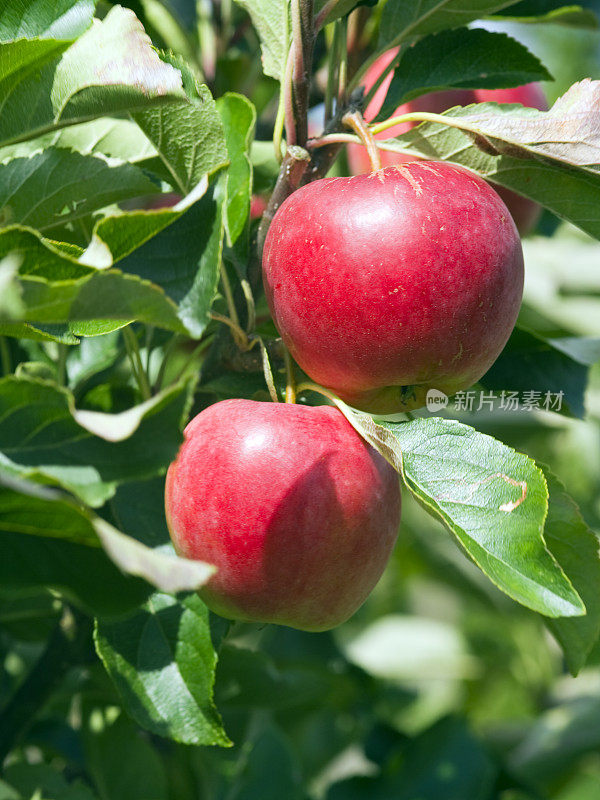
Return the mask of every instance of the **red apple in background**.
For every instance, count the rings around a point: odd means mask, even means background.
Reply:
[[[167,522],[176,550],[184,556],[213,563],[219,569],[200,593],[211,609],[228,618],[281,624],[311,631],[325,630],[344,622],[361,605],[380,577],[395,541],[400,519],[400,495],[398,475],[382,456],[359,436],[339,410],[329,406],[313,407],[235,399],[218,402],[197,415],[186,428],[184,445],[168,471],[165,494]]]
[[[394,111],[394,116],[417,111],[440,113],[454,106],[485,102],[516,103],[546,111],[548,107],[544,93],[539,84],[532,83],[515,88],[491,90],[447,90],[426,94],[400,106]],[[541,213],[541,207],[533,201],[503,187],[494,186],[507,205],[521,234],[525,234],[534,228]],[[371,167],[365,146],[350,144],[347,149],[347,156],[351,172],[356,175],[371,172]],[[373,121],[382,106],[392,79],[392,72],[385,79],[364,111],[364,116],[367,121]],[[395,56],[397,50],[390,50],[377,59],[366,72],[364,84],[366,90],[370,89],[385,68]],[[412,157],[381,150],[380,157],[384,167],[411,161]],[[377,135],[377,139],[389,139],[404,133],[418,123],[401,123]]]
[[[267,207],[268,203],[268,199],[261,195],[257,195],[253,194],[251,197],[250,208],[250,218],[253,220],[260,219]]]
[[[266,239],[263,258],[263,277],[266,295],[277,328],[296,361],[312,379],[336,392],[343,400],[360,409],[383,414],[406,411],[424,405],[428,389],[438,389],[450,395],[475,383],[497,358],[512,331],[520,305],[523,286],[523,255],[518,232],[504,203],[485,181],[457,166],[444,162],[415,161],[366,175],[318,180],[295,191],[277,211]]]

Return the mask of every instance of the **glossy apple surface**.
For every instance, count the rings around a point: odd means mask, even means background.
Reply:
[[[388,462],[358,435],[340,411],[330,406],[313,407],[235,399],[218,402],[197,415],[186,428],[184,445],[168,471],[165,498],[167,519],[173,542],[178,553],[214,564],[219,569],[200,593],[210,609],[228,618],[275,623],[313,631],[326,630],[348,619],[364,601],[382,574],[396,539],[400,518],[400,494],[398,476]]]
[[[547,110],[548,106],[544,93],[539,84],[531,83],[519,87],[494,90],[447,90],[426,94],[400,106],[395,110],[394,115],[399,115],[416,111],[440,113],[454,106],[485,102],[516,103],[541,110]],[[541,214],[541,207],[533,201],[503,187],[494,186],[507,205],[521,234],[525,234],[533,230]],[[371,172],[371,167],[366,148],[356,144],[350,144],[347,148],[348,161],[351,172],[356,175]],[[382,83],[364,112],[365,119],[370,122],[376,117],[383,104],[392,76],[391,72]],[[365,74],[364,86],[368,91],[397,52],[392,50],[384,54],[372,64]],[[383,168],[412,160],[408,156],[381,150],[380,155]],[[377,139],[389,139],[404,133],[416,124],[407,122],[395,126],[377,135]]]
[[[423,406],[430,387],[450,394],[470,386],[486,372],[501,351],[515,323],[523,290],[523,257],[519,235],[504,203],[486,182],[462,168],[443,162],[419,161],[356,177],[323,179],[304,186],[290,196],[275,215],[266,240],[263,258],[263,278],[266,295],[276,326],[296,361],[313,380],[331,389],[352,406],[375,413],[395,413]]]

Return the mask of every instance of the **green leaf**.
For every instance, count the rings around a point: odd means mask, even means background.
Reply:
[[[95,6],[94,0],[53,0],[52,4],[39,0],[9,0],[0,10],[0,41],[19,39],[49,38],[56,39],[74,39],[86,30],[91,24]]]
[[[102,549],[58,539],[28,536],[3,530],[0,534],[2,557],[0,561],[0,596],[17,597],[52,589],[84,609],[88,613],[110,618],[130,612],[147,598],[152,589],[146,581],[126,575],[113,563]],[[64,521],[71,518],[66,514],[61,518],[61,508],[54,507],[53,512],[58,510],[58,518]]]
[[[470,557],[501,590],[522,604],[550,617],[578,616],[586,612],[584,605],[566,576],[544,545],[543,531],[547,510],[547,489],[543,474],[530,459],[492,438],[456,421],[436,417],[404,423],[376,422],[368,415],[355,411],[336,400],[341,410],[358,431],[389,460],[402,476],[407,487],[425,509],[440,520],[456,537]]]
[[[386,739],[392,739],[387,746],[391,751],[382,767],[380,774],[374,777],[356,777],[332,785],[326,800],[390,800],[440,800],[492,800],[498,796],[494,790],[498,769],[484,747],[470,732],[461,719],[446,718],[406,744],[398,732],[386,731]]]
[[[156,551],[117,530],[103,519],[97,517],[56,490],[27,481],[0,474],[0,529],[3,541],[18,533],[35,550],[37,537],[54,538],[66,543],[84,544],[93,548],[101,545],[105,552],[118,568],[126,574],[142,578],[160,590],[171,593],[196,590],[206,583],[215,570],[211,565]]]
[[[511,22],[539,24],[555,24],[569,27],[593,30],[599,27],[598,18],[593,10],[576,5],[563,6],[546,11],[547,3],[543,4],[539,9],[533,8],[532,13],[528,15],[522,7],[524,3],[519,3],[519,7],[511,11],[493,16],[492,19],[498,19],[503,22]]]
[[[549,494],[548,516],[545,527],[545,538],[548,548],[570,579],[586,606],[587,614],[579,618],[546,620],[546,623],[563,648],[569,669],[575,675],[582,669],[592,648],[600,635],[600,599],[598,589],[600,585],[600,545],[597,537],[585,522],[576,504],[559,479],[545,466],[544,473],[548,484]]]
[[[103,335],[95,336],[87,336],[82,338],[79,347],[71,348],[66,360],[66,370],[68,378],[68,383],[73,389],[76,394],[80,386],[112,366],[120,356],[124,354],[125,348],[118,331],[112,331]]]
[[[277,710],[301,706],[312,707],[323,702],[323,698],[332,693],[332,686],[328,680],[311,668],[302,665],[281,667],[261,651],[238,647],[226,643],[220,648],[215,693],[219,707],[252,709],[257,707]],[[333,681],[339,681],[339,675],[331,676]]]
[[[0,45],[0,101],[3,111],[0,123],[0,144],[6,145],[35,138],[52,130],[110,114],[185,99],[180,72],[160,59],[136,17],[130,9],[114,6],[102,21],[98,21],[69,47],[69,42],[48,39],[20,40]]]
[[[223,788],[223,796],[230,800],[279,800],[283,797],[287,800],[306,800],[307,795],[302,786],[302,775],[287,740],[280,729],[270,720],[263,719],[257,717],[252,729],[252,741],[247,744],[248,757],[240,766],[234,785],[230,787],[227,782]],[[265,782],[265,775],[270,776]]]
[[[410,41],[417,37],[447,29],[461,27],[483,16],[489,15],[515,3],[515,0],[471,0],[467,3],[463,0],[422,0],[417,3],[408,3],[401,0],[390,0],[383,9],[380,25],[378,48],[382,50],[390,48],[404,41]]]
[[[256,111],[252,103],[240,94],[228,93],[217,101],[217,108],[221,116],[224,128],[230,164],[227,177],[227,203],[226,226],[229,246],[233,245],[247,227],[252,189],[252,166],[249,154],[252,142],[256,120]]]
[[[118,270],[97,270],[86,266],[77,260],[82,251],[74,247],[69,250],[61,243],[51,243],[35,231],[14,226],[0,231],[0,258],[14,253],[21,261],[20,274],[13,276],[13,286],[18,289],[23,310],[20,315],[23,321],[36,324],[113,319],[121,321],[138,320],[186,334],[186,328],[178,316],[177,305],[168,298],[160,287]],[[156,215],[166,225],[179,215],[168,212],[145,212],[150,217]]]
[[[524,393],[534,391],[541,393],[542,402],[548,392],[561,398],[560,413],[581,418],[585,415],[584,397],[588,379],[590,362],[570,353],[577,347],[571,339],[566,340],[567,345],[560,340],[547,339],[517,326],[513,331],[507,345],[492,366],[479,382],[483,387],[497,392],[501,390],[516,391],[522,399]],[[579,346],[590,350],[594,345],[597,351],[595,360],[600,359],[600,341],[591,339],[581,339]]]
[[[171,543],[166,521],[164,500],[165,480],[164,475],[148,480],[121,484],[109,504],[113,522],[120,530],[152,548],[160,548],[164,551],[174,552]]]
[[[77,337],[64,328],[62,332],[56,330],[52,332],[48,329],[44,329],[41,327],[36,327],[27,323],[0,323],[0,336],[5,336],[36,341],[52,341],[67,344],[78,344]]]
[[[209,89],[204,85],[198,85],[193,75],[184,72],[189,96],[185,101],[155,109],[150,109],[133,113],[133,118],[153,145],[171,176],[173,186],[184,194],[188,193],[203,180],[206,175],[210,175],[227,164],[228,158],[222,122]],[[183,62],[172,61],[181,71],[186,69]]]
[[[470,89],[482,88],[489,89],[512,87],[539,80],[551,80],[551,76],[537,58],[526,49],[522,44],[502,33],[494,33],[481,29],[460,28],[425,37],[404,53],[395,71],[384,102],[376,119],[388,119],[398,106],[423,94],[445,88]]]
[[[223,728],[212,698],[217,657],[212,645],[208,610],[197,595],[189,595],[179,600],[163,594],[154,594],[138,612],[126,619],[115,623],[99,623],[96,628],[95,640],[97,651],[123,698],[129,712],[139,725],[152,732],[187,744],[227,746],[231,744]]]
[[[152,162],[157,156],[156,150],[135,122],[127,119],[109,118],[99,118],[88,122],[52,131],[37,138],[0,148],[0,161],[5,162],[17,157],[27,157],[52,147],[74,150],[84,155],[103,155],[132,163]]]
[[[113,203],[136,197],[157,193],[160,188],[138,168],[128,163],[111,165],[102,157],[84,156],[66,149],[51,148],[28,158],[16,158],[0,167],[0,220],[4,225],[18,223],[30,226],[42,231],[77,220]]]
[[[97,790],[101,800],[168,800],[169,794],[166,769],[163,756],[122,711],[115,717],[115,709],[88,708],[91,699],[89,693],[84,699],[84,721],[80,735],[85,756],[86,772]]]
[[[19,790],[23,798],[41,800],[95,800],[96,796],[80,778],[69,785],[65,779],[59,771],[48,764],[40,763],[32,764],[24,762],[10,764],[6,771],[6,777],[15,788]]]
[[[600,746],[600,699],[596,687],[584,684],[562,700],[537,717],[526,733],[508,755],[507,762],[512,773],[534,786],[546,785],[553,779],[560,781],[580,763],[582,755],[595,752]],[[578,792],[571,800],[579,800],[581,796]]]
[[[178,306],[178,317],[188,333],[195,338],[200,338],[210,321],[210,310],[217,293],[224,228],[223,206],[225,194],[223,187],[226,178],[223,174],[209,191],[177,220],[144,245],[139,247],[119,262],[119,268],[129,275],[135,275],[162,288],[168,298]],[[103,225],[96,230],[96,238],[105,235],[107,226]]]
[[[72,394],[54,384],[30,378],[8,377],[0,379],[0,469],[6,475],[60,484],[90,505],[99,506],[114,494],[116,483],[148,477],[163,471],[174,458],[182,440],[181,428],[188,404],[188,385],[176,385],[147,401],[118,415],[75,409]]]
[[[258,33],[261,44],[263,71],[267,75],[282,82],[290,43],[289,8],[289,0],[237,0],[238,4],[247,10]]]

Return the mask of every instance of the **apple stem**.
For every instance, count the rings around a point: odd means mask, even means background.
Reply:
[[[284,347],[284,357],[287,380],[286,384],[285,401],[287,403],[296,403],[296,381],[295,377],[294,364],[288,349]]]
[[[259,343],[261,351],[264,378],[272,401],[275,402],[279,402],[272,369],[268,351],[262,339],[259,336],[257,339]]]
[[[335,403],[336,397],[332,393],[320,386],[314,383],[310,382],[300,382],[296,388],[297,394],[308,391],[316,392],[324,396],[328,399]]]
[[[234,340],[239,349],[243,351],[249,350],[252,346],[245,331],[231,319],[225,316],[215,312],[211,312],[210,315],[211,319],[222,323],[229,327],[231,331]]]
[[[283,80],[280,87],[279,102],[274,128],[273,139],[274,150],[277,161],[281,164],[283,159],[282,148],[283,129],[285,125],[289,137],[289,130],[293,128],[294,123],[292,102],[291,104],[292,88],[291,90],[294,58],[293,57],[294,45],[292,44],[289,50],[287,57]]]
[[[367,150],[372,169],[372,172],[378,172],[382,168],[380,155],[374,138],[369,128],[362,115],[359,111],[353,111],[345,114],[342,118],[342,123],[353,130],[360,138]]]

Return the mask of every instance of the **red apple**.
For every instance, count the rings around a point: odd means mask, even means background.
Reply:
[[[382,574],[395,541],[400,519],[400,496],[398,476],[385,459],[358,435],[340,411],[330,406],[313,407],[237,399],[218,402],[197,415],[186,428],[184,444],[168,472],[165,497],[168,526],[178,554],[212,563],[219,569],[200,593],[210,608],[224,617],[249,621],[270,622],[318,632],[342,623],[361,605]]]
[[[542,110],[548,110],[547,101],[539,84],[531,83],[516,88],[489,90],[447,90],[426,94],[400,106],[394,111],[394,116],[417,111],[440,113],[454,106],[485,102],[516,103]],[[541,213],[541,207],[533,201],[503,187],[495,186],[496,191],[500,194],[510,211],[521,234],[524,234],[534,229]],[[366,148],[356,144],[350,144],[346,151],[351,172],[356,175],[371,172],[371,167]],[[377,59],[366,72],[364,84],[366,90],[371,88],[379,76],[395,55],[397,50],[390,50]],[[383,82],[366,108],[364,114],[366,120],[371,121],[376,117],[383,104],[392,76],[391,72]],[[380,154],[383,167],[409,162],[413,158],[382,150]],[[389,139],[404,133],[418,123],[404,123],[395,126],[377,135],[377,139]]]
[[[250,210],[250,218],[253,220],[260,219],[266,209],[268,204],[268,200],[264,196],[258,195],[251,195]]]
[[[523,255],[518,233],[505,204],[486,182],[462,168],[445,162],[417,161],[366,175],[318,180],[297,190],[283,203],[273,219],[264,247],[263,274],[266,295],[276,326],[296,361],[313,380],[331,389],[352,406],[375,413],[403,412],[424,405],[428,389],[438,389],[450,395],[475,383],[498,357],[513,328],[521,301],[523,285]]]

